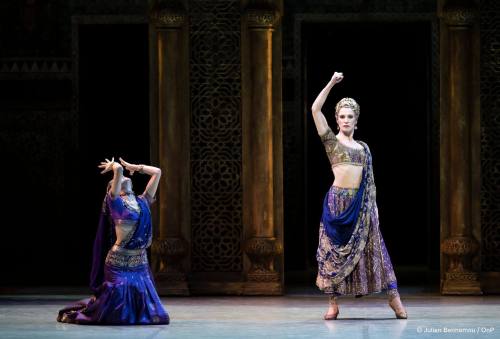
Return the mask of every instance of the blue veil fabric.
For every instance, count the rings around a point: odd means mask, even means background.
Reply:
[[[90,286],[92,291],[96,292],[98,288],[102,283],[104,279],[104,264],[106,256],[108,252],[116,241],[116,237],[114,229],[114,225],[112,220],[107,202],[107,194],[103,202],[99,219],[99,222],[93,247],[93,252],[92,267],[90,277]]]
[[[149,207],[145,200],[144,196],[137,196],[136,199],[141,211],[136,229],[132,237],[124,246],[127,249],[143,249],[147,247],[151,242],[152,234],[151,213],[144,213],[144,211],[148,211]]]
[[[322,219],[321,219],[325,228],[325,231],[331,240],[333,244],[344,246],[349,240],[352,234],[360,212],[363,200],[363,195],[366,183],[366,174],[364,169],[361,183],[354,199],[346,210],[344,210],[341,214],[336,216],[332,215],[328,203],[329,192],[327,192],[324,199]]]

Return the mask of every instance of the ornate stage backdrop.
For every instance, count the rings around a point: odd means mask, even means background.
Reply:
[[[241,107],[241,30],[240,1],[219,1],[209,2],[201,0],[190,1],[190,82],[191,104],[191,168],[192,188],[191,209],[192,259],[192,272],[241,272],[243,268],[243,254],[241,241],[243,234],[242,215],[243,211],[242,178],[242,130]]]
[[[485,281],[487,290],[494,289],[498,291],[497,283],[500,278],[500,162],[500,98],[499,94],[500,88],[500,2],[491,0],[480,1],[480,19],[481,59],[480,63],[481,119],[481,192],[480,196],[481,204],[481,270],[486,277]]]
[[[472,35],[452,41],[474,44],[480,36],[480,54],[468,55],[480,72],[480,83],[475,83],[480,100],[480,129],[475,130],[479,109],[475,89],[470,92],[471,112],[466,113],[471,122],[472,141],[480,133],[479,143],[467,145],[472,150],[469,159],[480,159],[480,166],[472,162],[464,163],[465,173],[454,167],[453,173],[470,176],[474,186],[480,179],[480,189],[472,188],[463,203],[468,204],[468,239],[475,238],[480,246],[476,248],[473,241],[452,238],[457,235],[447,220],[450,205],[441,198],[442,277],[446,293],[473,293],[498,290],[494,283],[500,273],[500,193],[498,189],[500,133],[499,71],[500,5],[494,0],[464,1],[465,12],[448,6],[445,12],[457,13],[442,19],[444,1],[400,1],[392,0],[358,1],[287,1],[284,8],[281,1],[194,0],[153,2],[122,0],[73,1],[51,0],[47,1],[5,2],[0,3],[0,113],[1,156],[20,166],[21,190],[40,186],[47,198],[36,205],[39,212],[50,209],[54,226],[49,231],[35,230],[25,244],[41,250],[40,238],[53,243],[44,260],[64,263],[59,254],[77,248],[82,254],[77,265],[50,271],[59,283],[71,273],[81,279],[93,233],[79,226],[69,235],[65,223],[78,211],[66,198],[83,190],[78,158],[86,145],[81,145],[79,108],[78,29],[84,24],[140,24],[149,26],[150,64],[150,118],[151,160],[165,169],[155,218],[158,226],[152,256],[161,292],[167,294],[210,293],[246,294],[279,294],[283,292],[284,230],[301,218],[303,188],[293,183],[304,171],[303,154],[295,151],[303,145],[300,99],[300,55],[295,48],[301,38],[294,33],[297,18],[322,13],[366,13],[388,17],[435,14],[440,23],[441,49],[457,48],[447,40],[457,24],[467,26]],[[12,243],[2,249],[4,255],[12,255],[36,268],[35,259]],[[449,272],[449,260],[462,263],[480,276]],[[467,277],[481,280],[482,285],[464,289],[459,280]],[[443,53],[436,67],[446,76],[451,63]],[[441,94],[445,97],[448,81],[463,81],[441,77]],[[9,284],[25,282],[33,274],[19,272],[19,281],[11,280]],[[449,132],[435,116],[434,129],[443,128],[441,136]],[[3,178],[11,176],[11,168],[2,166]],[[439,159],[446,161],[448,149],[440,149]],[[20,237],[20,229],[11,229],[7,236]],[[26,224],[33,225],[37,218],[25,215]],[[448,117],[448,108],[440,106],[441,117]],[[477,4],[481,9],[479,15],[469,14]],[[15,191],[14,183],[6,183],[8,190]],[[444,184],[449,173],[440,171]],[[21,207],[11,206],[14,211],[22,213]],[[15,264],[6,268],[15,273]],[[16,199],[22,199],[21,193],[14,193]]]

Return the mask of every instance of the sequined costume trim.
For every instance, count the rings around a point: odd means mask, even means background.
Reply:
[[[131,268],[143,265],[148,264],[148,262],[146,250],[127,250],[115,245],[108,253],[106,259],[105,264],[112,266],[126,268]]]
[[[320,136],[325,148],[327,155],[332,166],[332,168],[342,164],[348,164],[358,166],[363,166],[366,158],[366,153],[364,147],[359,149],[347,146],[338,141],[335,135],[329,127],[326,133]]]

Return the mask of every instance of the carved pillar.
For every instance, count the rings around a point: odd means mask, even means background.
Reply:
[[[243,67],[243,106],[242,110],[243,128],[243,172],[244,212],[243,216],[246,240],[244,246],[244,250],[249,259],[245,269],[247,286],[245,294],[282,294],[281,274],[275,269],[275,258],[282,253],[282,244],[276,237],[275,223],[276,219],[275,213],[275,175],[273,150],[275,146],[273,124],[273,28],[278,19],[277,12],[270,10],[257,10],[249,9],[243,17],[244,40],[245,44],[242,63]]]
[[[154,36],[155,55],[153,69],[155,70],[153,88],[158,127],[157,135],[158,141],[158,155],[162,174],[159,193],[159,232],[152,245],[152,253],[159,263],[156,268],[155,276],[158,292],[164,295],[184,295],[189,293],[185,272],[187,265],[184,261],[188,251],[188,245],[185,239],[189,236],[190,220],[190,166],[189,162],[190,134],[188,71],[188,48],[185,24],[188,18],[182,11],[167,9],[154,10],[151,17],[155,32]]]
[[[477,274],[472,267],[472,258],[478,253],[479,245],[473,234],[473,224],[477,218],[472,217],[475,204],[473,200],[480,198],[472,196],[474,180],[474,167],[480,164],[474,164],[475,150],[479,143],[474,127],[479,125],[473,121],[479,119],[479,113],[476,109],[474,83],[475,58],[474,33],[473,26],[477,18],[476,11],[469,6],[454,4],[447,5],[443,9],[444,22],[447,33],[447,41],[443,47],[447,49],[448,65],[446,84],[447,107],[441,107],[446,118],[442,120],[446,133],[441,135],[447,139],[443,144],[441,160],[441,166],[448,167],[447,184],[441,188],[447,190],[441,205],[446,211],[447,219],[443,228],[441,250],[444,255],[444,276],[442,282],[442,294],[482,294]]]

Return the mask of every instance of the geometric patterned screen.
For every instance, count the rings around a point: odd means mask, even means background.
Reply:
[[[241,98],[240,23],[240,0],[220,1],[193,0],[189,2],[190,76],[191,128],[191,251],[193,272],[242,272],[242,252],[241,248],[242,230],[242,190],[241,181],[242,159],[242,129],[240,107]]]
[[[481,258],[482,272],[500,272],[500,94],[500,2],[496,0],[481,1],[480,8],[481,54],[480,77],[481,85],[481,175],[482,179],[481,188],[481,225],[482,239]]]

